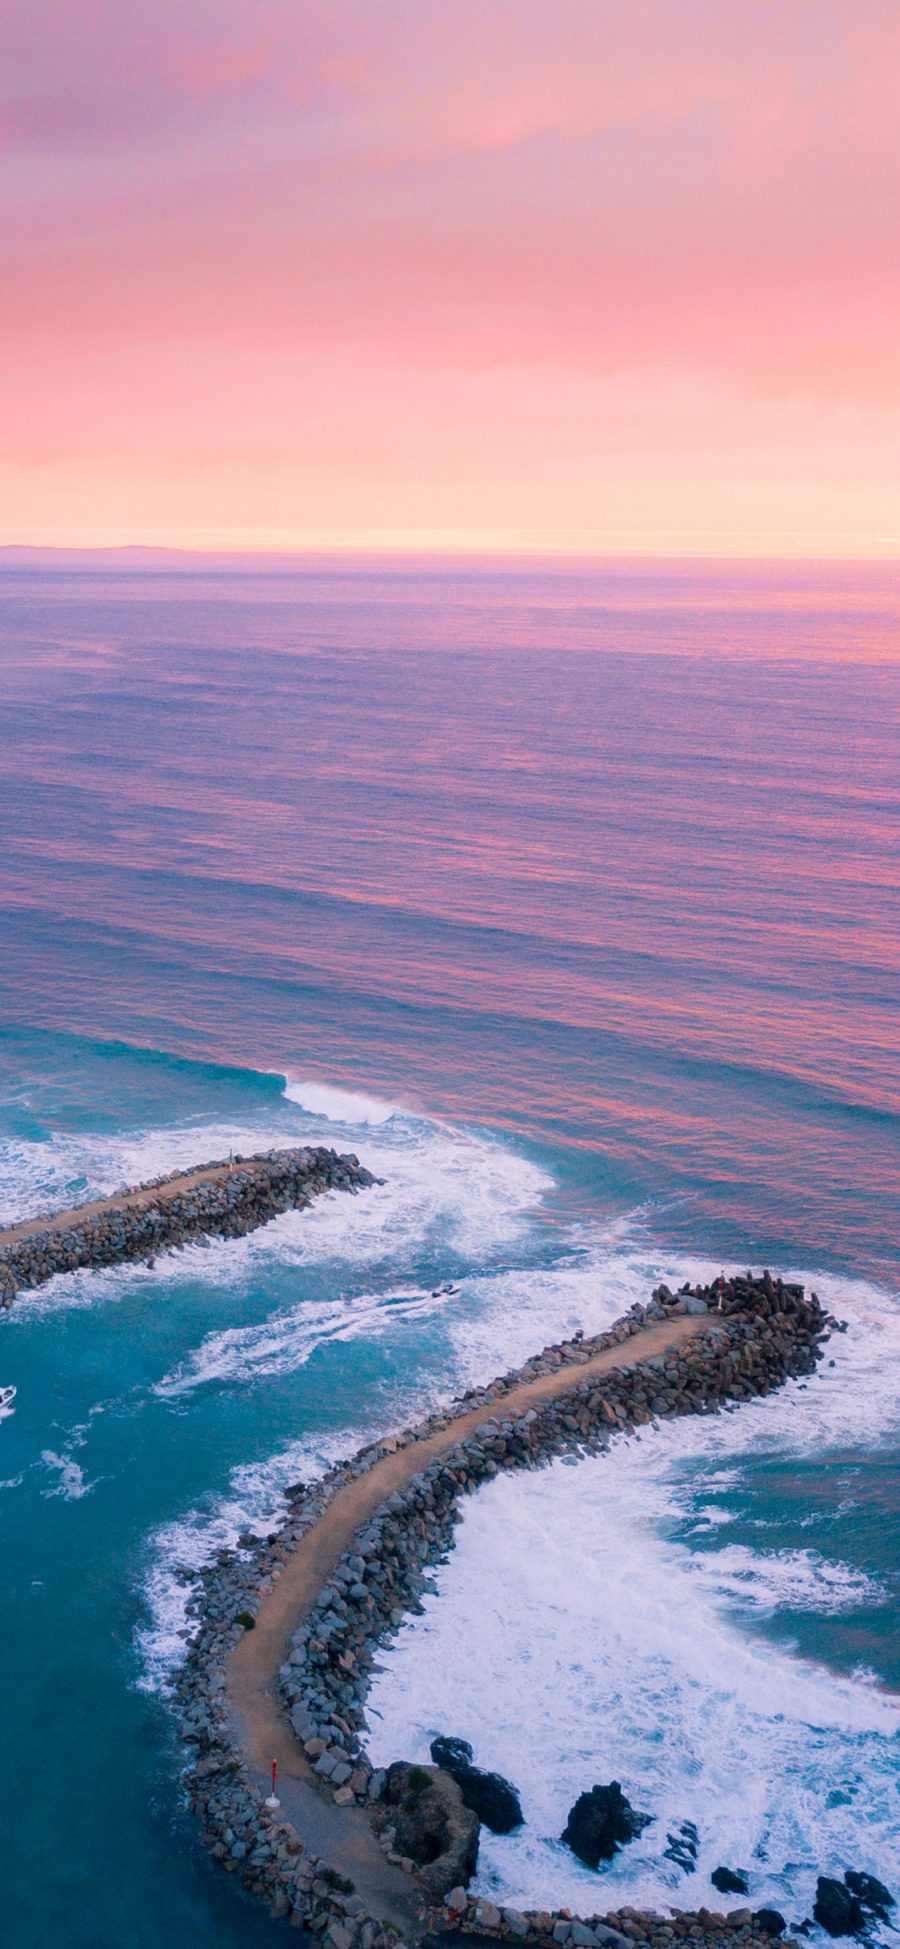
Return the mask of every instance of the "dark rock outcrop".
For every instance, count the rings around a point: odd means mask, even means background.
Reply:
[[[778,1938],[783,1934],[787,1925],[785,1919],[780,1912],[770,1907],[764,1907],[754,1912],[753,1919],[757,1929],[767,1936]]]
[[[500,1774],[478,1768],[473,1763],[473,1749],[465,1740],[438,1736],[431,1744],[431,1756],[435,1765],[450,1773],[460,1787],[464,1803],[477,1817],[479,1821],[495,1833],[506,1834],[522,1824],[524,1817],[519,1797],[515,1788]]]
[[[582,1793],[572,1807],[561,1839],[590,1868],[597,1869],[601,1860],[611,1860],[618,1848],[637,1837],[653,1818],[632,1808],[617,1780],[605,1785],[596,1785],[588,1792]]]
[[[678,1864],[687,1875],[696,1872],[699,1837],[696,1825],[690,1821],[683,1821],[675,1833],[668,1833],[664,1856]]]
[[[435,1765],[452,1774],[461,1768],[472,1765],[474,1761],[474,1749],[468,1741],[457,1737],[441,1735],[432,1740],[430,1748],[432,1760]]]
[[[743,1871],[731,1870],[727,1866],[719,1865],[713,1871],[710,1878],[713,1886],[721,1893],[728,1894],[732,1893],[745,1895],[749,1893],[749,1882],[747,1874]]]
[[[889,1910],[895,1906],[894,1898],[884,1884],[874,1876],[864,1872],[853,1870],[847,1870],[844,1875],[844,1881],[848,1889],[859,1901],[863,1909],[883,1920],[889,1920]]]
[[[832,1937],[858,1934],[864,1925],[865,1915],[861,1901],[845,1884],[830,1877],[819,1877],[813,1912],[814,1920]]]
[[[437,1768],[396,1761],[387,1771],[382,1801],[390,1808],[398,1852],[415,1862],[420,1871],[420,1879],[432,1899],[438,1900],[452,1888],[465,1886],[474,1872],[477,1863],[479,1824],[474,1814],[463,1803],[462,1794],[453,1777]]]

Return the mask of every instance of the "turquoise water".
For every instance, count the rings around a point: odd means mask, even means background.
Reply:
[[[485,1887],[579,1892],[555,1844],[574,1786],[618,1771],[657,1819],[615,1887],[686,1905],[709,1898],[708,1869],[739,1850],[759,1896],[799,1917],[816,1874],[857,1865],[898,1883],[900,1506],[898,1165],[897,582],[891,571],[544,571],[481,568],[265,576],[3,572],[0,704],[4,845],[0,875],[0,1208],[19,1216],[227,1150],[313,1137],[356,1149],[387,1181],[367,1197],[327,1200],[238,1244],[177,1254],[154,1267],[59,1280],[0,1324],[0,1380],[17,1383],[16,1413],[0,1423],[5,1938],[19,1949],[212,1939],[236,1947],[271,1939],[272,1925],[208,1864],[182,1809],[165,1687],[187,1628],[179,1570],[269,1516],[281,1486],[575,1326],[599,1327],[657,1280],[724,1264],[775,1264],[809,1279],[851,1322],[814,1383],[706,1427],[663,1431],[601,1463],[534,1477],[472,1507],[438,1601],[399,1643],[377,1696],[386,1751],[428,1742],[421,1660],[442,1674],[428,1701],[521,1781],[529,1820],[523,1837],[484,1850]],[[701,1866],[688,1883],[663,1858],[667,1821],[701,1825]],[[502,1552],[507,1602],[486,1597],[485,1562]],[[464,1648],[473,1628],[484,1636],[477,1684]]]

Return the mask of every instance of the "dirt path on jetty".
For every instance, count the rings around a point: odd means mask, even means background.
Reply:
[[[288,1210],[305,1208],[318,1196],[329,1191],[356,1192],[377,1182],[353,1154],[341,1154],[322,1146],[297,1146],[203,1163],[68,1209],[8,1225],[0,1231],[0,1309],[9,1310],[18,1294],[30,1291],[58,1275],[86,1268],[96,1270],[141,1260],[152,1264],[158,1254],[213,1237],[232,1239],[245,1236]]]
[[[87,1220],[112,1212],[138,1209],[186,1194],[203,1184],[222,1182],[243,1169],[244,1165],[235,1162],[233,1166],[228,1164],[204,1165],[193,1168],[178,1176],[160,1181],[143,1188],[128,1189],[97,1200],[0,1229],[0,1251],[26,1237],[75,1227]],[[249,1167],[253,1160],[247,1159],[244,1163]]]
[[[321,1791],[279,1699],[279,1670],[286,1657],[291,1636],[313,1608],[320,1591],[354,1537],[389,1495],[487,1421],[513,1419],[530,1408],[571,1391],[587,1378],[641,1361],[685,1342],[710,1326],[706,1317],[681,1316],[642,1330],[621,1344],[516,1387],[500,1399],[463,1412],[444,1430],[382,1458],[367,1472],[338,1490],[313,1528],[298,1542],[262,1603],[254,1630],[245,1634],[228,1657],[227,1672],[228,1695],[236,1738],[258,1786],[268,1792],[272,1760],[277,1758],[282,1808],[310,1851],[351,1877],[369,1912],[407,1931],[418,1923],[422,1899],[409,1876],[385,1859],[366,1811],[358,1806],[338,1807]]]

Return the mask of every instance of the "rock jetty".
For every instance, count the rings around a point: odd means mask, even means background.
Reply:
[[[625,1907],[581,1919],[551,1906],[527,1913],[468,1894],[472,1844],[455,1780],[432,1765],[377,1771],[366,1753],[366,1695],[376,1655],[428,1587],[428,1571],[449,1552],[463,1496],[505,1470],[538,1467],[566,1453],[594,1453],[641,1425],[767,1394],[791,1376],[811,1373],[833,1321],[801,1286],[749,1274],[674,1294],[662,1287],[608,1331],[588,1340],[579,1334],[390,1440],[372,1443],[312,1486],[288,1490],[284,1515],[264,1540],[248,1539],[199,1574],[189,1607],[195,1632],[173,1692],[190,1759],[185,1784],[211,1854],[278,1916],[321,1937],[328,1949],[392,1949],[432,1932],[463,1932],[538,1949],[675,1949],[682,1941],[706,1949],[768,1949],[775,1911],[750,1908],[656,1914]],[[256,1654],[247,1630],[294,1591],[290,1579],[275,1599],[275,1582],[309,1556],[320,1579],[262,1687],[293,1775],[284,1790],[295,1817],[267,1802],[268,1788],[235,1685],[242,1656]],[[367,1503],[367,1517],[329,1561],[328,1534],[347,1535],[341,1510]],[[272,1683],[280,1685],[283,1721],[272,1704]],[[418,1823],[413,1804],[417,1791],[426,1799]]]
[[[239,1238],[288,1210],[308,1206],[317,1195],[329,1190],[356,1191],[377,1182],[354,1155],[321,1147],[283,1149],[211,1163],[141,1184],[103,1200],[0,1231],[0,1307],[9,1309],[18,1291],[34,1289],[57,1275],[81,1268],[108,1267],[139,1259],[152,1263],[158,1253],[212,1237]]]

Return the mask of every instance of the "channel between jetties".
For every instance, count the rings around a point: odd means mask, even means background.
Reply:
[[[212,1854],[279,1917],[322,1936],[328,1949],[384,1949],[444,1928],[528,1944],[528,1949],[620,1949],[640,1941],[662,1949],[688,1934],[707,1949],[763,1949],[770,1924],[748,1908],[672,1918],[626,1910],[579,1920],[559,1911],[521,1912],[468,1896],[472,1824],[455,1781],[432,1767],[373,1769],[365,1750],[365,1701],[373,1658],[427,1586],[427,1570],[450,1550],[463,1496],[505,1468],[539,1466],[566,1452],[589,1453],[641,1424],[753,1398],[814,1367],[830,1322],[816,1298],[765,1273],[671,1294],[664,1286],[606,1333],[562,1343],[399,1436],[371,1444],[315,1484],[288,1490],[286,1515],[265,1539],[249,1540],[202,1573],[190,1608],[198,1627],[174,1693],[191,1757],[186,1784]],[[418,1863],[403,1848],[416,1824],[409,1793],[420,1795],[431,1822]],[[273,1758],[278,1764],[280,1806],[267,1805]]]
[[[0,1307],[9,1309],[19,1291],[34,1289],[58,1275],[84,1268],[97,1269],[139,1260],[153,1264],[156,1255],[216,1237],[240,1238],[290,1209],[304,1208],[329,1189],[354,1192],[377,1182],[353,1154],[341,1154],[324,1147],[292,1147],[210,1162],[143,1183],[101,1199],[0,1229]]]

